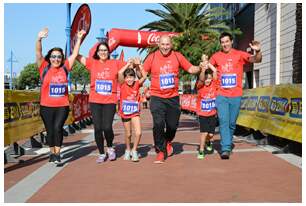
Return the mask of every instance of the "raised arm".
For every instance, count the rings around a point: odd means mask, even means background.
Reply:
[[[72,53],[68,58],[69,65],[72,67],[72,64],[73,66],[75,60],[78,56],[81,43],[81,42],[83,35],[87,32],[84,30],[80,30],[82,31],[78,31],[77,37],[77,41],[75,45]]]
[[[118,72],[118,81],[121,85],[124,81],[124,76],[123,74],[124,72],[128,67],[133,65],[133,61],[132,59],[128,59],[127,64],[124,65]]]
[[[42,49],[42,42],[41,44],[42,39],[47,37],[48,35],[48,28],[45,28],[38,33],[38,37],[36,43],[36,63],[39,68],[43,60]]]
[[[249,58],[249,62],[254,63],[260,63],[262,61],[262,57],[261,48],[260,42],[256,41],[251,41],[253,42],[248,45],[252,48],[250,49],[253,49],[255,51],[255,55],[254,55]]]
[[[139,57],[135,57],[133,60],[136,70],[136,74],[139,80],[140,79],[141,79],[143,75],[142,76],[141,70],[143,69],[143,65],[141,65],[141,59]]]
[[[140,86],[141,85],[142,85],[144,81],[145,81],[147,77],[147,73],[144,71],[142,63],[141,65],[140,63],[139,68],[141,76],[139,79]]]
[[[188,73],[192,74],[196,74],[200,72],[200,67],[198,66],[193,66],[195,65],[191,66],[188,70]]]

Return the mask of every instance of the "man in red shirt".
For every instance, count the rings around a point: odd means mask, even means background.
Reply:
[[[150,103],[150,108],[153,119],[153,129],[154,143],[157,154],[157,157],[155,163],[163,163],[166,157],[171,155],[174,151],[170,142],[174,139],[178,124],[181,111],[180,109],[178,89],[179,77],[179,68],[183,68],[187,72],[194,74],[198,73],[200,70],[198,66],[194,66],[180,53],[172,50],[172,45],[171,38],[166,35],[160,37],[160,40],[158,46],[159,50],[150,54],[146,59],[144,63],[144,76],[151,72]],[[166,132],[164,131],[166,126]]]
[[[236,126],[236,121],[239,113],[242,91],[243,65],[247,63],[258,63],[262,61],[261,47],[260,43],[256,41],[252,41],[249,45],[254,52],[255,50],[255,55],[250,55],[249,53],[232,48],[233,43],[233,39],[231,34],[224,32],[220,36],[221,51],[214,53],[210,59],[210,63],[217,68],[217,76],[219,83],[219,89],[217,94],[216,103],[219,121],[221,140],[221,159],[229,159],[229,156],[232,149],[232,140],[233,136]]]

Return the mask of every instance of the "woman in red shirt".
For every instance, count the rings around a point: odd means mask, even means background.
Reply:
[[[79,62],[86,66],[90,73],[90,88],[89,101],[93,119],[95,140],[100,154],[96,162],[99,163],[105,162],[107,158],[112,161],[116,159],[116,155],[115,151],[113,147],[113,143],[114,135],[112,125],[114,117],[116,111],[117,97],[117,86],[118,72],[124,65],[123,61],[118,60],[110,59],[110,53],[109,46],[103,42],[98,44],[92,57],[85,58],[85,57],[79,54],[77,58]],[[104,137],[105,137],[108,149],[107,150],[107,156],[104,151]]]
[[[119,114],[121,117],[124,125],[125,131],[125,136],[126,148],[124,158],[124,160],[131,160],[135,162],[139,161],[137,149],[141,136],[140,110],[140,96],[139,89],[142,85],[146,78],[142,73],[143,71],[143,67],[140,63],[140,59],[139,58],[134,61],[129,60],[127,64],[119,71],[118,76],[119,83],[121,84],[120,92],[120,101]],[[131,142],[131,138],[132,132],[131,133],[132,124],[135,130],[135,137],[134,144],[132,150],[130,146]],[[136,73],[137,71],[137,76],[140,78],[137,82],[136,77]],[[134,68],[137,69],[135,73]]]
[[[72,66],[78,54],[81,42],[81,37],[85,34],[84,30],[78,32],[78,38],[72,54],[65,60],[63,51],[61,48],[55,47],[48,51],[47,55],[43,58],[41,39],[48,37],[48,29],[46,27],[38,33],[38,38],[36,42],[36,62],[38,66],[41,79],[40,113],[47,132],[47,140],[50,150],[49,162],[53,162],[57,164],[61,162],[60,151],[63,137],[62,128],[68,116],[69,110],[69,106],[68,91],[67,87],[68,83],[67,76],[69,71],[71,71]]]

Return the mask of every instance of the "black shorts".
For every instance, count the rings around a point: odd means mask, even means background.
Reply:
[[[216,116],[211,116],[207,117],[203,116],[199,116],[200,128],[200,132],[202,133],[206,132],[212,134],[216,133],[215,132],[215,130],[217,123],[217,121]]]
[[[121,118],[122,120],[122,122],[127,122],[131,121],[131,118]],[[139,116],[140,115],[137,115],[133,117]]]

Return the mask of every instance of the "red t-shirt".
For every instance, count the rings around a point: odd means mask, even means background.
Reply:
[[[121,61],[117,60],[108,60],[103,63],[98,60],[91,58],[86,58],[86,67],[90,73],[90,87],[89,102],[95,103],[106,104],[117,104],[117,87],[118,71],[123,67],[125,63]]]
[[[144,63],[144,70],[151,73],[151,81],[150,94],[153,96],[157,96],[163,98],[169,98],[173,97],[178,96],[179,70],[180,67],[187,71],[192,65],[180,52],[171,51],[170,55],[164,57],[159,50],[148,56]]]
[[[204,85],[201,87],[197,87],[198,89],[197,109],[197,113],[199,116],[203,116],[207,117],[208,116],[212,116],[216,114],[216,110],[215,101],[217,95],[218,85],[216,80],[212,80],[211,84],[208,86]]]
[[[229,97],[235,97],[242,96],[242,85],[243,69],[243,65],[249,62],[250,54],[246,52],[234,49],[231,49],[229,53],[225,53],[221,51],[214,54],[210,59],[210,63],[217,68],[217,76],[219,81],[220,87],[219,92],[218,90],[218,95]]]
[[[58,68],[53,67],[51,66],[46,74],[42,83],[41,90],[40,101],[40,105],[50,107],[58,107],[69,106],[68,89],[68,81],[67,76],[65,71],[62,67]],[[39,68],[40,78],[42,78],[42,75],[44,70],[48,65],[48,61],[44,60]],[[69,64],[68,60],[65,60],[64,64],[67,69],[68,72],[72,70]]]
[[[120,98],[119,115],[123,118],[131,118],[136,116],[140,114],[140,96],[139,89],[141,86],[139,83],[139,81],[135,81],[135,83],[131,86],[129,86],[125,81],[121,86]]]

